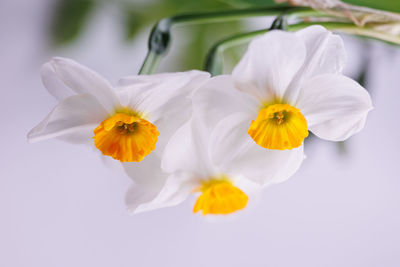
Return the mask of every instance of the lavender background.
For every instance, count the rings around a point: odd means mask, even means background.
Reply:
[[[299,172],[286,183],[270,187],[243,212],[223,219],[206,219],[190,212],[195,199],[190,199],[180,206],[137,215],[130,217],[125,210],[123,197],[130,183],[129,178],[105,165],[98,156],[85,146],[75,146],[54,140],[33,144],[27,144],[26,133],[44,117],[57,102],[42,87],[38,68],[53,55],[70,57],[96,70],[114,83],[122,76],[136,73],[144,57],[146,49],[146,31],[132,44],[120,43],[122,31],[113,19],[115,10],[107,8],[97,12],[82,38],[74,45],[53,50],[47,46],[45,27],[52,0],[19,0],[0,2],[0,72],[1,78],[0,199],[0,266],[14,267],[127,266],[275,266],[337,267],[400,266],[400,206],[399,154],[400,142],[399,110],[400,49],[373,42],[369,54],[352,38],[345,39],[349,54],[349,67],[346,71],[352,76],[361,63],[361,55],[368,56],[373,64],[369,72],[368,87],[371,91],[375,108],[370,114],[365,129],[346,143],[347,153],[341,153],[335,144],[316,139],[306,146],[307,159]]]

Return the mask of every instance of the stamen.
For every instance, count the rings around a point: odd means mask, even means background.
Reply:
[[[284,120],[284,115],[282,111],[278,111],[280,112],[275,113],[275,115],[278,125],[282,124]]]
[[[203,184],[199,191],[203,192],[198,198],[194,206],[193,211],[195,213],[201,210],[203,215],[212,214],[228,214],[243,209],[247,204],[248,200],[248,196],[241,190],[233,185],[226,177],[222,177],[217,179],[213,178],[203,183]]]
[[[252,122],[248,130],[248,133],[257,144],[265,148],[282,150],[295,148],[300,146],[304,140],[308,135],[307,121],[301,113],[299,109],[293,107],[287,104],[274,104],[260,110],[257,119]]]
[[[122,113],[116,113],[116,114],[102,122],[94,131],[95,146],[105,155],[110,156],[122,162],[136,162],[140,161],[154,150],[158,137],[159,133],[155,125],[137,115],[134,115]]]

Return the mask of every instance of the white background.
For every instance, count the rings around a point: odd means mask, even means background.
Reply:
[[[351,38],[345,38],[349,51],[349,73],[354,74],[362,53],[370,58],[372,66],[369,72],[368,87],[371,91],[375,108],[370,114],[365,129],[346,143],[348,154],[341,154],[335,144],[315,139],[306,146],[307,159],[298,173],[287,182],[267,189],[245,211],[223,219],[206,219],[191,212],[194,199],[190,199],[180,206],[128,217],[123,199],[130,182],[128,177],[104,165],[96,153],[84,146],[76,146],[53,140],[32,144],[26,143],[26,134],[57,104],[42,86],[39,75],[39,67],[53,55],[71,57],[99,72],[114,84],[119,77],[138,72],[146,50],[146,32],[133,44],[122,43],[123,35],[112,8],[96,12],[82,38],[76,44],[57,50],[50,50],[47,44],[48,13],[54,0],[9,1],[0,2],[0,78],[1,83],[0,120],[0,266],[10,267],[165,266],[274,266],[339,267],[400,266],[400,195],[399,158],[400,138],[399,113],[400,49],[379,44],[371,44],[372,50],[367,52]]]

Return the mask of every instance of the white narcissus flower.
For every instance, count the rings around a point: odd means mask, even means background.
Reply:
[[[140,162],[155,149],[161,154],[164,146],[169,138],[190,116],[191,103],[187,96],[210,77],[208,73],[196,71],[127,77],[120,82],[121,86],[114,89],[107,81],[96,73],[72,60],[63,58],[54,58],[43,66],[41,71],[43,83],[49,92],[60,102],[43,121],[28,133],[28,140],[33,142],[51,138],[57,138],[74,143],[84,143],[93,144],[104,154],[122,162]]]
[[[126,204],[129,211],[135,213],[176,205],[182,202],[191,194],[199,195],[192,212],[201,211],[203,215],[212,214],[229,214],[242,209],[247,205],[249,197],[261,189],[261,185],[254,182],[243,174],[240,167],[232,169],[226,169],[221,165],[215,163],[209,156],[209,144],[211,132],[193,116],[190,121],[183,125],[171,138],[165,149],[162,159],[162,170],[150,168],[154,165],[160,165],[160,159],[154,158],[144,159],[143,164],[133,163],[127,163],[123,164],[128,175],[132,177],[135,182],[128,191],[126,197]],[[241,166],[247,169],[252,168],[256,172],[263,172],[264,168],[259,168],[262,163],[249,158],[243,161]],[[273,165],[274,161],[267,164]]]
[[[355,81],[342,75],[341,72],[345,64],[346,56],[342,39],[320,26],[312,26],[295,33],[274,30],[253,40],[250,44],[247,52],[235,68],[231,76],[226,75],[215,77],[198,89],[193,98],[193,112],[213,130],[210,142],[215,149],[210,151],[212,159],[218,164],[231,168],[236,168],[242,165],[243,160],[252,158],[256,161],[265,162],[264,173],[245,167],[241,170],[261,184],[281,182],[288,178],[300,165],[303,158],[303,142],[310,131],[321,138],[334,141],[344,140],[361,130],[364,126],[367,114],[372,108],[371,98],[366,90]],[[277,161],[281,159],[280,163],[271,166],[268,162]]]

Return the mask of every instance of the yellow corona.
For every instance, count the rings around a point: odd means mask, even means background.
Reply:
[[[265,148],[279,150],[292,149],[300,146],[308,135],[307,121],[300,111],[300,110],[287,104],[273,104],[261,109],[258,114],[257,118],[251,122],[248,133],[257,144]]]
[[[194,213],[201,211],[203,215],[212,214],[216,215],[219,214],[228,214],[242,209],[246,207],[248,200],[248,196],[240,189],[236,187],[225,177],[222,177],[217,179],[215,178],[203,182],[202,186],[198,189],[201,193],[196,202],[193,209]]]
[[[104,154],[122,162],[138,162],[140,161],[154,150],[158,139],[159,133],[156,126],[135,113],[131,112],[132,113],[117,113],[100,123],[100,124],[94,131],[94,142],[96,147]]]

